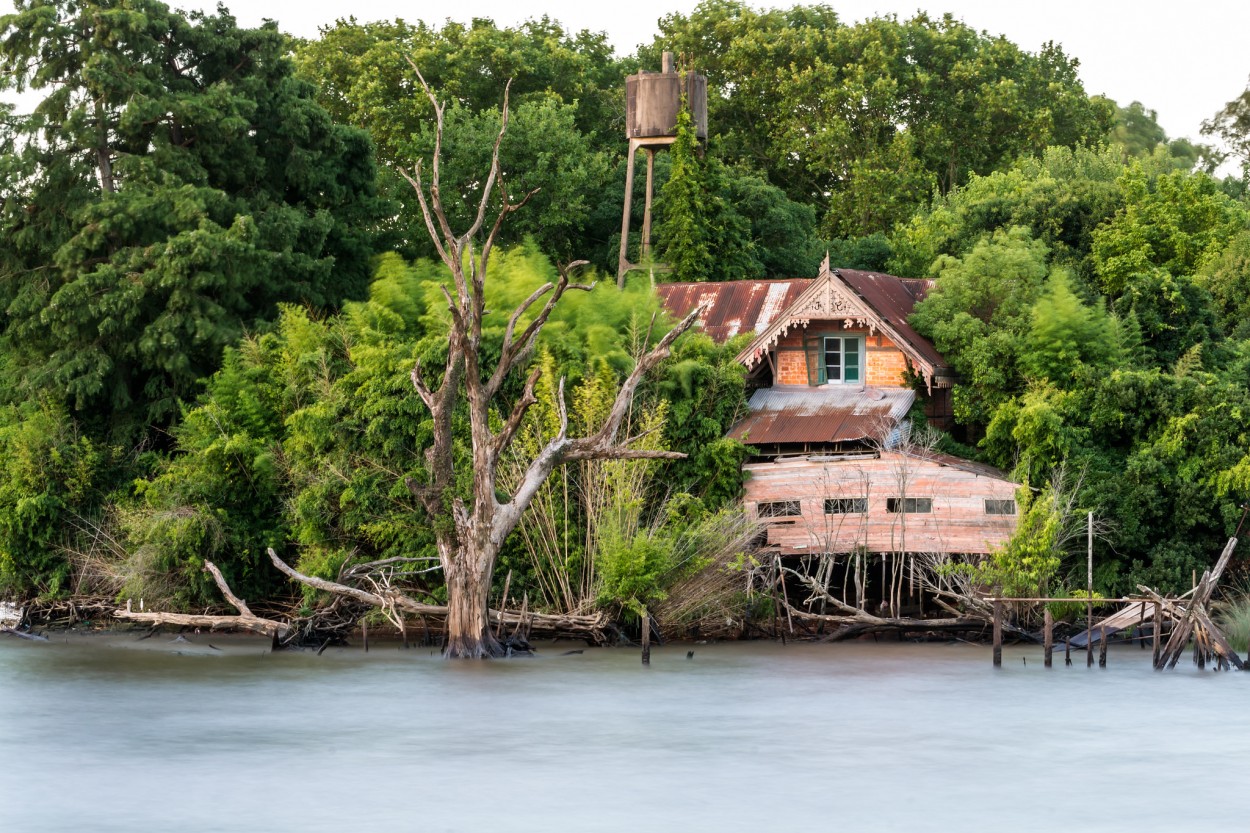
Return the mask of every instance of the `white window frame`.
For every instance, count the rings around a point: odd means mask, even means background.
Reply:
[[[826,335],[822,337],[820,359],[824,369],[825,384],[837,384],[860,385],[864,384],[866,352],[864,348],[865,340],[864,336],[856,334],[848,335]],[[837,352],[839,363],[836,368],[839,379],[832,378],[831,367],[828,360],[830,355],[830,343],[833,339],[839,342]],[[847,364],[846,359],[847,355],[855,355],[856,380],[845,379]],[[847,351],[848,342],[854,344],[854,351]]]

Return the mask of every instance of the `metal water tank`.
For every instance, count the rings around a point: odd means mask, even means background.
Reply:
[[[707,140],[707,77],[696,72],[677,73],[672,52],[664,52],[663,57],[663,70],[659,73],[643,71],[626,78],[627,113],[626,136],[630,139],[644,139],[676,136],[677,117],[682,105],[682,96],[684,91],[699,140]]]

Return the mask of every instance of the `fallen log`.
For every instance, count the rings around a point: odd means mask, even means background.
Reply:
[[[285,638],[291,629],[288,623],[259,617],[252,613],[245,602],[233,593],[218,568],[211,562],[205,562],[204,570],[210,573],[222,594],[230,604],[240,611],[238,615],[185,614],[166,612],[136,612],[128,608],[114,610],[112,615],[118,619],[147,623],[154,626],[168,625],[224,630],[236,629],[261,634],[276,641]]]
[[[614,640],[615,629],[610,617],[604,612],[588,615],[534,613],[523,609],[519,612],[488,610],[489,621],[502,628],[513,627],[515,632],[523,627],[527,639],[532,632],[550,638],[571,638],[582,639],[592,644],[608,644]],[[271,547],[268,553],[274,566],[295,581],[321,591],[345,597],[387,611],[398,610],[439,621],[445,620],[448,614],[448,607],[420,602],[389,587],[380,587],[378,593],[303,574],[286,564]]]
[[[18,637],[25,640],[38,641],[49,641],[47,637],[40,634],[29,633],[20,631],[14,628],[7,626],[0,626],[0,633],[6,634]]]

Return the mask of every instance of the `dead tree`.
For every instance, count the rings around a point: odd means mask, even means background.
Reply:
[[[451,277],[451,287],[442,287],[448,311],[448,359],[433,379],[419,364],[411,372],[412,385],[432,415],[433,441],[427,452],[424,482],[409,479],[407,485],[431,519],[448,595],[446,657],[494,657],[504,653],[490,626],[487,600],[499,550],[552,470],[565,463],[595,459],[680,458],[680,453],[630,448],[632,439],[617,436],[642,377],[669,355],[673,341],[693,324],[701,310],[693,311],[640,358],[618,392],[607,419],[597,432],[585,437],[569,438],[562,380],[557,388],[558,431],[529,463],[513,492],[501,499],[498,476],[501,462],[536,399],[535,388],[541,370],[530,371],[519,398],[507,409],[499,395],[508,377],[521,367],[557,303],[567,290],[590,290],[592,286],[570,283],[569,273],[584,262],[559,269],[559,280],[538,288],[509,315],[495,367],[484,366],[482,337],[490,256],[507,216],[521,208],[533,192],[512,203],[504,186],[499,149],[508,124],[508,100],[506,88],[501,124],[475,213],[466,231],[454,233],[445,209],[439,172],[445,111],[415,65],[409,61],[433,107],[436,122],[435,143],[427,184],[419,161],[411,173],[400,170],[416,192],[428,234]],[[452,414],[463,407],[467,411],[470,429],[472,484],[470,494],[458,494]],[[488,230],[485,219],[496,194],[501,204]],[[492,428],[492,414],[498,409],[502,416]]]

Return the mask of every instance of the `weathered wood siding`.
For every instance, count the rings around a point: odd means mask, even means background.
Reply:
[[[766,524],[767,544],[787,554],[851,551],[861,546],[872,552],[931,552],[987,554],[1007,541],[1016,528],[1018,515],[993,515],[986,512],[985,500],[1014,500],[1017,485],[1000,478],[887,451],[880,456],[822,462],[805,460],[749,464],[745,498],[747,513],[756,518],[759,503],[799,501],[801,517],[760,518]],[[931,498],[932,511],[927,513],[888,512],[887,507],[890,498]],[[867,499],[866,513],[825,513],[827,499],[857,499]]]
[[[804,340],[808,333],[863,337],[865,346],[865,382],[870,387],[906,387],[904,376],[907,366],[906,356],[891,339],[879,333],[872,335],[865,331],[844,329],[840,322],[812,321],[806,329],[796,328],[780,339],[774,351],[777,371],[776,383],[786,385],[807,385],[809,380]]]

